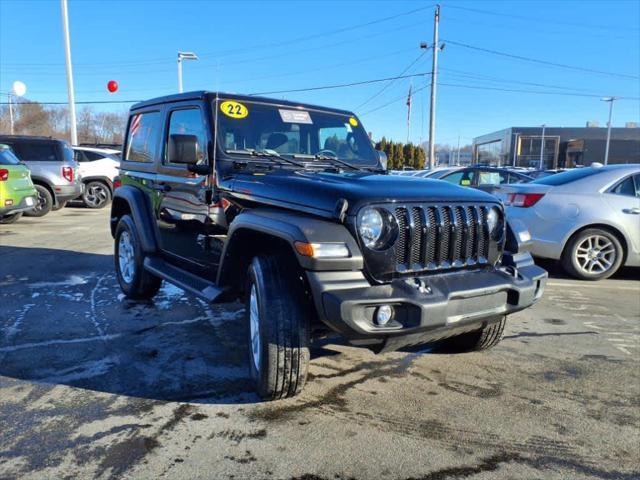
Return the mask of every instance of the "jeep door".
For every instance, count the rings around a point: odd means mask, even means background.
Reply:
[[[215,235],[221,233],[210,217],[209,212],[212,184],[212,161],[209,157],[210,128],[202,105],[197,102],[183,102],[167,106],[163,142],[163,153],[160,157],[157,170],[156,185],[160,197],[159,206],[156,215],[160,238],[160,247],[166,259],[184,269],[189,270],[214,280],[223,241]],[[208,167],[202,170],[209,172],[204,174],[193,173],[189,168],[191,164],[181,163],[185,160],[180,142],[186,140],[195,141],[196,147],[195,153],[196,161],[193,165]]]

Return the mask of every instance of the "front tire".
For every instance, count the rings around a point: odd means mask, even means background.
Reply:
[[[47,188],[41,185],[36,184],[34,186],[37,193],[37,204],[35,208],[24,213],[25,216],[34,217],[42,217],[48,214],[52,210],[53,204],[53,197]]]
[[[103,208],[109,204],[112,196],[110,188],[105,183],[98,181],[92,181],[86,184],[82,197],[83,202],[87,208],[95,209],[99,209]]]
[[[12,224],[19,220],[22,216],[23,214],[24,213],[20,212],[18,213],[6,215],[0,218],[0,224]]]
[[[289,262],[279,256],[260,256],[254,258],[249,267],[246,289],[245,313],[248,335],[250,373],[258,394],[265,400],[273,400],[292,397],[298,394],[305,384],[310,356],[309,349],[309,320],[311,313],[311,306],[306,296],[300,279],[293,273],[297,270],[290,267]]]
[[[442,341],[442,350],[453,353],[462,353],[486,350],[494,347],[502,340],[506,323],[506,316],[502,316],[499,321],[490,324],[478,330],[466,333]]]
[[[564,270],[570,275],[583,280],[599,280],[609,278],[621,267],[624,252],[621,243],[615,235],[605,230],[597,228],[590,228],[581,232],[570,239],[562,255],[561,262]]]
[[[162,280],[145,270],[143,266],[144,256],[133,219],[128,215],[124,215],[119,221],[116,229],[115,240],[115,266],[117,279],[124,294],[131,299],[150,299],[157,293],[161,286]]]

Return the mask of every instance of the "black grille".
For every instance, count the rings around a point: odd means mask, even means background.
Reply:
[[[396,270],[401,272],[445,269],[487,263],[490,242],[486,225],[487,206],[476,205],[415,206],[397,206],[394,212],[399,228],[398,237],[395,247]]]

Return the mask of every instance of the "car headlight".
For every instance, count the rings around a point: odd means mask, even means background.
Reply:
[[[372,249],[379,250],[383,250],[391,246],[397,235],[397,223],[391,213],[386,210],[378,208],[368,207],[361,210],[358,215],[357,226],[358,232],[365,246]]]
[[[486,222],[487,220],[487,227],[492,238],[498,240],[502,237],[503,229],[503,225],[502,216],[500,210],[496,207],[492,207],[488,212]]]

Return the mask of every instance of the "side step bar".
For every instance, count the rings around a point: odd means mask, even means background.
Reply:
[[[144,268],[151,273],[167,281],[209,303],[214,302],[224,291],[219,288],[213,283],[207,281],[180,268],[170,264],[160,258],[152,256],[147,256],[144,260]]]

